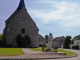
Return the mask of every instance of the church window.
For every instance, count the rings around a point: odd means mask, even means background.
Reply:
[[[23,33],[25,33],[25,29],[23,27],[22,32]]]
[[[9,27],[7,27],[7,30],[9,30]]]

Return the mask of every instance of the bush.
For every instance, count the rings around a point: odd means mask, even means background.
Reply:
[[[39,47],[40,47],[44,46],[40,44]],[[45,44],[44,47],[47,47]]]
[[[3,46],[4,45],[4,41],[3,38],[0,38],[0,46]]]
[[[4,33],[0,34],[0,46],[3,46],[4,45],[3,34]]]
[[[42,47],[42,45],[39,45],[39,47]]]
[[[79,46],[72,46],[72,49],[79,49]]]
[[[63,48],[65,48],[69,49],[70,48],[69,45],[63,45]]]

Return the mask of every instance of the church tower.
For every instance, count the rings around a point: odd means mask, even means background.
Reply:
[[[37,40],[38,42],[38,31],[39,31],[38,27],[37,27],[35,22],[33,20],[28,13],[26,8],[25,5],[24,0],[20,0],[19,6],[18,7],[14,13],[5,21],[5,27],[3,31],[3,36],[5,43],[6,46],[10,46],[10,45],[14,47],[18,47],[18,44],[15,38],[19,35],[21,35],[23,38],[25,35],[29,36],[32,42],[31,41],[30,46],[32,46],[37,47],[38,45]],[[24,40],[25,39],[21,40],[24,41]],[[23,42],[23,44],[24,44],[24,43]]]

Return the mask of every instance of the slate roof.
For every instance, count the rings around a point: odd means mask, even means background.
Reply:
[[[6,22],[10,23],[13,18],[14,18],[17,13],[17,9],[5,22]]]
[[[54,41],[58,41],[64,37],[65,36],[60,36],[62,37],[57,37],[54,39],[52,40]]]
[[[18,7],[16,11],[4,22],[7,22],[9,24],[12,20],[18,13],[24,6],[25,8],[25,5],[24,0],[20,0],[19,6]]]
[[[78,35],[74,37],[74,41],[77,40],[80,40],[80,35]],[[78,39],[77,38],[78,36]]]
[[[75,36],[75,38],[78,37],[80,37],[80,35],[76,35],[78,36]]]

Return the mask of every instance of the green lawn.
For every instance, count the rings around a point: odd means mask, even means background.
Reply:
[[[12,56],[21,55],[25,53],[20,49],[22,48],[0,48],[0,56]],[[58,49],[58,52],[62,52],[67,54],[69,56],[78,55],[76,53],[68,51],[62,49]],[[29,48],[30,50],[37,51],[42,51],[42,47],[38,47],[40,48]],[[45,49],[47,49],[46,47]]]
[[[58,49],[58,52],[62,52],[67,54],[69,56],[78,55],[76,53],[68,51],[62,49]],[[42,51],[42,47],[38,47],[40,48],[29,48],[30,50],[35,51]],[[45,49],[47,49],[46,47]]]
[[[58,52],[62,52],[67,54],[69,56],[78,55],[76,53],[68,51],[62,49],[58,49]]]
[[[20,49],[22,48],[0,48],[0,56],[12,56],[21,55],[25,53]]]
[[[30,50],[35,51],[42,51],[42,47],[38,47],[40,48],[29,48]]]

